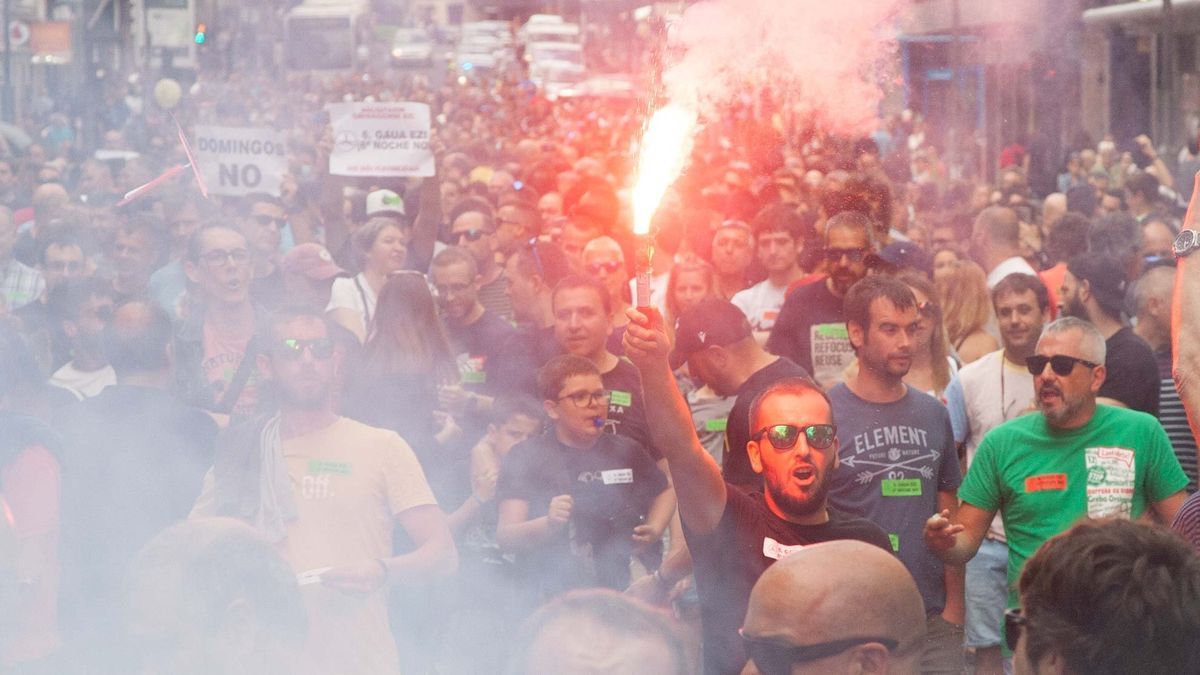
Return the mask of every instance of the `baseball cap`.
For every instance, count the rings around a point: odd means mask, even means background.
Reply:
[[[368,193],[366,200],[366,207],[365,211],[367,218],[378,215],[396,215],[402,217],[406,215],[404,202],[400,195],[392,190],[380,189]]]
[[[313,280],[323,280],[338,276],[343,276],[349,274],[338,266],[327,249],[319,244],[309,242],[297,245],[284,256],[282,262],[282,268],[285,273],[301,275]]]
[[[1125,306],[1125,300],[1128,284],[1122,273],[1123,266],[1119,261],[1109,256],[1090,254],[1081,254],[1068,261],[1068,271],[1081,282],[1087,281],[1092,295],[1100,306],[1111,315],[1119,318]]]
[[[886,266],[903,269],[912,269],[917,270],[928,275],[932,273],[932,258],[925,250],[913,242],[900,240],[890,243],[873,256],[873,261],[877,264],[881,262]]]
[[[715,298],[707,298],[681,315],[677,321],[675,346],[670,356],[671,368],[680,368],[692,354],[709,346],[726,346],[752,336],[752,330],[748,321],[742,311],[728,301]]]

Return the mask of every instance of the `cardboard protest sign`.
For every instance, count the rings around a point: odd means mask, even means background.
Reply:
[[[282,178],[287,169],[287,157],[282,134],[274,129],[207,126],[196,126],[194,133],[195,158],[210,194],[240,196],[255,193],[263,193],[279,197]]]

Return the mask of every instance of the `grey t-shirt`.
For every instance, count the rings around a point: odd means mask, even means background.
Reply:
[[[962,478],[948,411],[935,398],[908,387],[907,395],[894,403],[872,403],[859,398],[843,383],[828,391],[838,428],[839,466],[832,474],[828,504],[839,510],[872,521],[888,533],[894,550],[916,581],[929,614],[941,611],[945,606],[944,565],[924,544],[922,534],[924,523],[937,509],[937,492],[956,492]]]

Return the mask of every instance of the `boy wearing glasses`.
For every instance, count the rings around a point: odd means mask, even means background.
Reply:
[[[550,360],[537,376],[545,410],[552,423],[548,432],[514,446],[502,462],[495,498],[499,505],[497,540],[502,550],[516,555],[518,581],[532,606],[569,588],[604,586],[622,591],[629,584],[631,556],[649,566],[656,566],[659,541],[674,512],[675,498],[667,480],[641,445],[625,436],[604,432],[610,393],[605,389],[597,367],[586,358],[566,354]]]
[[[669,359],[670,340],[660,326],[652,326],[645,316],[633,310],[625,339],[627,353],[642,372],[653,442],[662,451],[678,489],[679,511],[695,574],[703,627],[705,672],[717,675],[741,673],[747,659],[738,631],[745,617],[752,586],[770,565],[809,544],[840,539],[857,539],[890,552],[888,536],[873,523],[827,507],[829,479],[837,464],[837,431],[831,404],[823,391],[807,379],[789,378],[774,382],[755,398],[748,412],[751,432],[746,449],[752,469],[763,476],[763,492],[746,492],[724,481],[719,468],[697,439],[688,407],[675,382]],[[682,575],[674,555],[659,573],[664,587],[672,586]]]
[[[855,357],[847,335],[843,310],[843,300],[850,288],[868,273],[868,255],[873,251],[870,232],[873,225],[870,217],[860,213],[847,211],[837,214],[828,220],[825,227],[824,251],[826,278],[799,286],[789,294],[779,313],[779,317],[766,344],[768,351],[789,358],[812,373],[818,384],[827,389],[842,381],[844,371]]]
[[[828,392],[839,421],[839,464],[832,477],[829,498],[834,507],[876,523],[888,533],[893,551],[913,576],[924,600],[927,634],[921,672],[960,674],[963,668],[963,569],[948,569],[922,542],[923,518],[932,511],[957,509],[956,492],[961,476],[949,413],[935,398],[909,387],[903,379],[910,369],[920,317],[915,296],[905,283],[877,274],[864,279],[851,288],[844,301],[848,333],[860,365],[854,375]]]
[[[1106,377],[1104,337],[1094,326],[1080,319],[1069,317],[1047,324],[1027,365],[1034,378],[1038,413],[1015,418],[986,434],[958,492],[962,503],[954,518],[946,509],[927,520],[924,535],[927,545],[948,564],[963,564],[975,555],[996,512],[1003,514],[1008,544],[1008,608],[1018,607],[1017,578],[1027,559],[1045,542],[1082,518],[1140,518],[1149,511],[1162,522],[1170,523],[1184,501],[1187,479],[1159,422],[1148,414],[1097,404],[1096,397]]]

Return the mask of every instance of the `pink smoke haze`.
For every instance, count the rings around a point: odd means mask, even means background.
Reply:
[[[896,20],[910,0],[711,0],[691,6],[669,32],[673,60],[664,70],[666,98],[676,104],[697,109],[705,117],[712,107],[765,86],[786,95],[797,113],[813,116],[819,127],[832,133],[860,134],[872,131],[879,119],[879,105],[885,94],[880,82],[896,87]]]

